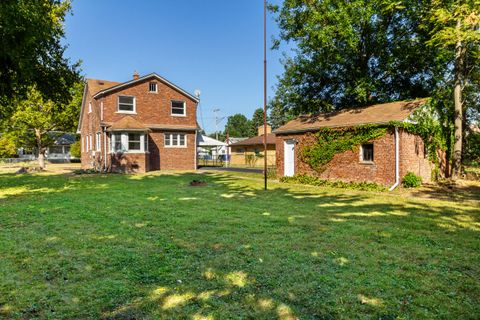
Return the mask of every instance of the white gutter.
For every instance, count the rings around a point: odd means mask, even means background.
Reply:
[[[104,172],[108,171],[107,170],[107,142],[106,129],[107,128],[103,127],[104,141]]]
[[[198,148],[197,144],[198,130],[195,131],[195,136],[194,153],[194,169],[196,172],[197,168],[197,146]]]
[[[400,182],[400,178],[399,167],[400,166],[399,161],[400,154],[399,153],[399,142],[400,142],[399,138],[399,134],[398,127],[395,127],[395,182],[389,189],[389,191],[393,191],[398,186]]]

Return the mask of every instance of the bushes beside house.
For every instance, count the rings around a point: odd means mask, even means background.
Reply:
[[[418,176],[411,172],[408,172],[404,177],[402,181],[402,185],[406,188],[414,188],[418,187],[422,184],[422,180],[421,177]]]
[[[286,177],[286,176],[279,178],[280,182],[287,183],[293,183],[309,185],[315,186],[319,186],[339,188],[359,190],[366,191],[384,191],[388,190],[383,186],[372,182],[353,182],[337,181],[333,181],[321,179],[317,177],[308,175],[297,175],[292,177]]]

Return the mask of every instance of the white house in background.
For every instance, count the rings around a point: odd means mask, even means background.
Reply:
[[[50,134],[54,141],[53,145],[47,147],[46,152],[46,159],[51,162],[69,162],[72,158],[70,152],[70,147],[76,140],[76,135],[71,133],[51,132]],[[33,160],[37,159],[37,153],[35,148],[28,150],[22,147],[18,149],[19,158],[29,160]]]

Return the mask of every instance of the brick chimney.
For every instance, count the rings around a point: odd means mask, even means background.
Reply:
[[[260,126],[259,126],[257,130],[258,130],[258,136],[262,136],[264,133],[264,126],[262,125]],[[267,134],[270,133],[271,133],[271,126],[269,125],[267,125]]]
[[[133,75],[133,79],[135,80],[139,79],[139,75],[137,71],[135,70]]]

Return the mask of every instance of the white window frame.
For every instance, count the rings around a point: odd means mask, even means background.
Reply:
[[[172,100],[169,102],[171,102],[170,106],[171,116],[181,117],[185,117],[186,115],[186,102],[181,100]],[[178,102],[183,103],[183,114],[174,114],[173,111],[173,104],[174,102]]]
[[[93,140],[91,133],[89,136],[89,151],[92,151],[93,149],[93,142],[92,144]]]
[[[81,152],[85,152],[85,144],[84,146],[85,142],[84,144],[84,139],[82,138],[80,139],[81,143]]]
[[[164,146],[167,148],[187,148],[187,144],[188,136],[186,133],[180,132],[165,132],[164,135]],[[180,143],[180,135],[183,135],[184,137],[184,143],[182,146]],[[177,143],[175,146],[173,143],[173,136],[176,135],[177,137]],[[167,144],[167,135],[169,138],[169,144]]]
[[[110,138],[110,152],[113,153],[120,151],[122,151],[125,153],[132,153],[130,154],[139,153],[144,153],[148,152],[148,145],[146,150],[145,148],[145,140],[147,139],[148,142],[148,138],[144,138],[148,135],[144,132],[132,131],[128,132],[113,132]],[[140,134],[140,149],[138,150],[129,150],[129,133]],[[116,139],[119,134],[120,136],[122,149],[120,150],[115,150],[115,147]]]
[[[95,138],[96,146],[96,151],[101,151],[101,134],[102,133],[98,132],[96,134],[96,140]]]
[[[88,113],[92,113],[92,103],[90,100],[88,107]]]
[[[149,92],[152,93],[158,93],[158,84],[159,83],[155,82],[151,81],[153,82],[149,82]],[[154,85],[155,87],[155,91],[152,91],[151,89],[152,87],[150,86]]]
[[[135,114],[136,114],[136,98],[135,96],[127,95],[119,95],[117,98],[117,113]],[[133,98],[133,111],[127,110],[120,110],[120,98],[123,97],[128,97]]]

